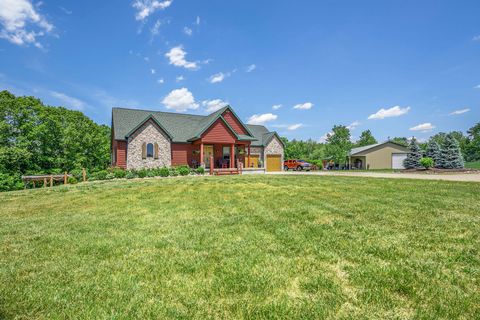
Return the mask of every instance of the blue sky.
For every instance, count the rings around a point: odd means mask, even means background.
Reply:
[[[289,138],[321,140],[334,124],[349,125],[355,138],[363,130],[370,128],[379,141],[395,136],[414,136],[423,139],[439,131],[466,130],[480,120],[480,1],[407,1],[403,0],[381,1],[227,1],[143,0],[121,1],[60,1],[0,0],[0,89],[8,89],[16,94],[37,96],[46,103],[81,110],[97,122],[109,124],[113,106],[204,114],[228,102],[245,122],[262,123]]]

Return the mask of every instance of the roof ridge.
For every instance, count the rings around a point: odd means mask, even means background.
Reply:
[[[159,111],[144,109],[129,108],[121,107],[112,107],[112,112],[114,108],[115,109],[119,109],[135,111],[141,111],[153,113],[159,113],[176,115],[187,116],[191,116],[202,117],[204,118],[209,116],[211,114],[207,115],[203,115],[187,113],[172,112],[166,111]]]

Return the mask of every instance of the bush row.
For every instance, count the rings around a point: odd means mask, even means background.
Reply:
[[[205,171],[203,167],[200,167],[196,169],[192,169],[187,166],[181,166],[177,167],[167,168],[167,167],[147,169],[133,170],[126,170],[119,168],[111,168],[107,170],[103,170],[92,173],[88,175],[88,180],[103,180],[120,179],[124,178],[129,179],[137,178],[154,177],[182,176],[193,175],[202,175]],[[81,171],[80,173],[80,177],[77,177],[75,172],[71,172],[77,179],[81,179]]]

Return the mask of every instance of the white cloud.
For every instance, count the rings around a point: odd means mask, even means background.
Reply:
[[[194,109],[192,110],[198,109],[199,105],[200,104],[196,103],[193,95],[187,88],[182,88],[180,89],[176,89],[171,91],[168,95],[163,98],[162,102],[167,109],[171,109],[179,112],[183,112],[189,109]]]
[[[256,69],[256,65],[254,64],[249,65],[246,69],[246,72],[249,73],[255,70]]]
[[[38,48],[42,48],[42,45],[37,41],[37,37],[45,35],[53,30],[53,25],[46,20],[46,18],[39,14],[29,0],[0,0],[0,23],[2,27],[0,31],[0,38],[3,38],[17,45],[32,44]],[[27,24],[31,28],[27,29]]]
[[[181,75],[176,77],[176,81],[177,83],[182,81],[186,79],[183,77],[185,76]]]
[[[289,125],[287,128],[287,130],[292,131],[296,130],[304,126],[303,125],[302,123],[298,123],[298,124]]]
[[[196,25],[200,25],[201,21],[201,20],[200,16],[197,16],[195,22]]]
[[[475,89],[480,89],[480,85],[478,85],[473,88]]]
[[[215,112],[216,111],[228,105],[228,103],[220,99],[216,99],[212,100],[206,100],[202,102],[202,107],[203,105],[206,109],[204,110],[209,113]]]
[[[184,27],[183,30],[184,33],[189,36],[192,36],[193,32],[193,30],[192,29],[188,27]]]
[[[153,37],[159,34],[160,30],[160,28],[162,24],[160,20],[157,20],[154,25],[150,30],[152,37]]]
[[[161,78],[157,80],[157,83],[160,84],[160,85],[165,83],[165,80],[162,78]]]
[[[350,130],[355,130],[357,126],[358,127],[360,124],[360,122],[356,121],[353,122],[349,125],[346,127]]]
[[[464,108],[466,109],[462,109],[451,112],[450,115],[460,115],[468,112],[471,110],[468,108]]]
[[[209,82],[213,84],[214,83],[219,83],[223,81],[223,80],[231,74],[228,73],[224,74],[223,72],[219,72],[219,73],[213,75],[209,77]]]
[[[376,113],[372,114],[367,118],[369,119],[382,119],[390,117],[397,117],[406,114],[410,109],[410,107],[402,108],[399,106],[394,106],[394,107],[387,109],[382,108],[378,111]]]
[[[277,110],[281,108],[282,108],[282,104],[275,104],[277,105],[273,105],[272,108],[273,110]]]
[[[182,46],[178,46],[173,48],[170,51],[164,55],[168,58],[169,58],[169,64],[171,64],[178,67],[183,67],[187,69],[193,70],[198,68],[197,63],[195,62],[190,62],[185,59],[185,57],[187,53],[184,51]]]
[[[159,10],[163,10],[170,6],[173,1],[171,0],[157,1],[159,0],[135,0],[132,5],[137,11],[135,16],[136,20],[142,21],[152,14],[156,11]]]
[[[76,98],[72,97],[60,92],[52,91],[51,90],[50,95],[53,97],[59,100],[63,103],[65,103],[65,107],[74,109],[79,110],[84,110],[86,103]]]
[[[420,131],[425,132],[433,130],[436,127],[429,123],[422,123],[424,124],[420,124],[409,129],[409,130],[414,131]]]
[[[150,70],[152,75],[156,73],[156,70],[154,69],[152,69]]]
[[[480,35],[477,35],[473,37],[472,40],[475,41],[480,41]]]
[[[307,103],[298,104],[293,107],[293,109],[306,110],[307,110],[311,109],[314,105],[310,102],[305,102]]]
[[[255,114],[250,117],[247,122],[249,123],[247,124],[263,124],[266,122],[276,120],[278,116],[274,114],[270,113],[265,113],[267,114],[261,114],[259,115]]]

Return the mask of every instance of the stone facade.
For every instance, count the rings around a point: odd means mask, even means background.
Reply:
[[[266,147],[265,145],[263,157],[264,165],[266,162],[266,156],[270,154],[279,155],[281,155],[281,161],[282,165],[281,168],[283,172],[284,153],[284,149],[283,145],[275,135]]]
[[[148,168],[167,167],[171,167],[171,144],[169,138],[157,124],[150,119],[146,122],[133,134],[128,138],[127,157],[127,169],[137,169]],[[153,143],[154,145],[155,141],[158,145],[158,159],[154,159],[153,157],[142,158],[142,143]]]

